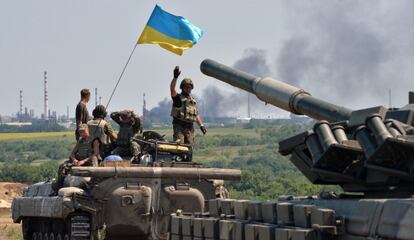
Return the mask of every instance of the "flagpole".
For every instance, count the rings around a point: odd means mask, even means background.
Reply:
[[[107,109],[116,90],[121,80],[123,75],[124,75],[126,69],[134,53],[136,48],[137,48],[138,43],[135,43],[135,44],[132,50],[122,71],[114,88],[106,105],[105,109]]]

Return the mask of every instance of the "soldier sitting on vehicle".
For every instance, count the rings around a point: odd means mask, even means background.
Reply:
[[[81,124],[78,129],[79,136],[80,136],[72,151],[68,161],[66,161],[59,166],[58,171],[58,177],[56,183],[57,190],[63,187],[65,178],[68,174],[71,166],[92,166],[92,149],[89,140],[89,132],[87,124]]]
[[[112,150],[112,142],[116,141],[117,135],[108,121],[104,120],[107,114],[105,107],[102,105],[97,105],[92,113],[94,119],[87,122],[88,126],[90,135],[90,143],[93,150],[91,158],[92,160],[93,166],[98,166],[98,162],[105,158]]]
[[[142,132],[141,121],[139,117],[131,110],[122,110],[124,111],[114,112],[110,114],[111,118],[117,123],[118,123],[120,128],[118,133],[118,137],[115,143],[116,147],[112,153],[118,155],[122,157],[132,157],[131,161],[132,160],[137,160],[141,152],[141,148],[139,144],[131,139],[134,137],[134,136]]]

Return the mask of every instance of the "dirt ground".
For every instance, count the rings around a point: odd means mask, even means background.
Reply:
[[[17,240],[22,239],[21,232],[21,228],[20,224],[13,224],[11,217],[11,204],[13,197],[21,196],[23,190],[27,185],[19,183],[0,182],[0,240]]]
[[[24,188],[28,186],[25,184],[20,183],[0,182],[0,208],[10,208],[12,200],[14,197],[21,196]]]

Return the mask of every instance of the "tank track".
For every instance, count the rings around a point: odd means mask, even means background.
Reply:
[[[195,239],[193,240],[206,239],[235,240],[289,240],[293,239],[302,240],[330,240],[337,239],[341,235],[342,229],[343,219],[335,215],[335,211],[331,209],[319,208],[313,205],[309,205],[287,202],[266,202],[242,200],[222,199],[213,199],[208,202],[210,212],[187,215],[178,213],[172,215],[169,240]]]
[[[90,217],[86,214],[80,213],[76,213],[68,217],[68,221],[65,222],[63,219],[59,219],[39,217],[31,217],[23,219],[23,223],[22,227],[23,231],[23,239],[26,240],[91,240],[91,228]]]

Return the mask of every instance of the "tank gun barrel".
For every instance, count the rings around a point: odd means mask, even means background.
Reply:
[[[173,168],[161,167],[91,167],[73,167],[71,170],[71,174],[75,176],[90,177],[101,177],[105,178],[112,177],[146,178],[170,178],[177,179],[181,178],[190,179],[211,179],[230,180],[234,180],[239,181],[241,178],[241,171],[237,169],[229,169],[207,168],[181,168],[175,167]]]
[[[344,107],[338,106],[316,98],[312,97],[311,94],[302,89],[292,86],[288,84],[268,77],[262,78],[250,74],[227,66],[206,58],[201,64],[200,68],[204,74],[220,80],[236,87],[244,90],[256,95],[260,100],[295,114],[302,114],[318,120],[326,120],[330,122],[335,122],[344,120],[348,120],[351,114],[352,110]]]

